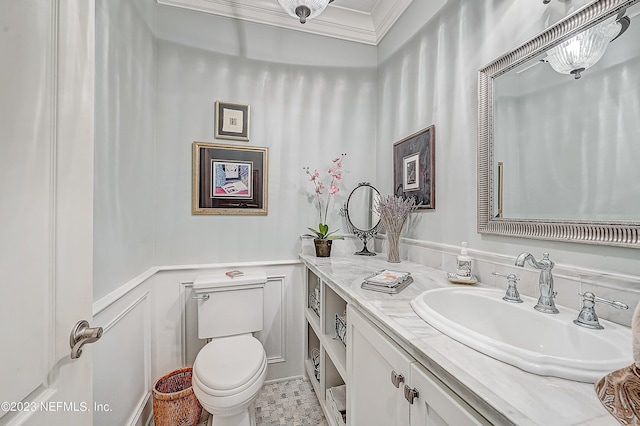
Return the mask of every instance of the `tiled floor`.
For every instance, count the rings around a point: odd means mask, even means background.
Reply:
[[[290,380],[266,384],[262,389],[254,402],[257,426],[328,426],[315,393],[310,383],[302,377]],[[204,411],[199,425],[206,425],[208,414]],[[150,426],[154,426],[152,421]]]
[[[254,403],[256,414],[256,422],[258,426],[278,426],[282,425],[291,426],[326,426],[327,424],[315,393],[307,380],[300,378],[268,384],[264,386]]]

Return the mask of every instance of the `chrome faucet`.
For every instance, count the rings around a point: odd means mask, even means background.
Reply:
[[[530,265],[540,270],[539,284],[540,296],[537,303],[533,308],[544,313],[550,313],[555,314],[560,312],[556,307],[553,299],[557,294],[554,290],[553,278],[551,270],[556,264],[549,259],[549,253],[543,253],[543,257],[540,261],[536,261],[534,257],[529,253],[523,252],[516,258],[515,265],[524,268],[525,262],[529,262]]]

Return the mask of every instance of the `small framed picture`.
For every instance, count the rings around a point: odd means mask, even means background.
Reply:
[[[435,209],[435,126],[432,125],[393,144],[394,169],[394,189],[395,195],[405,198],[413,197],[419,205],[418,209]]]
[[[250,115],[250,106],[248,105],[225,102],[219,101],[215,101],[215,138],[222,139],[226,139],[244,141],[249,141]]]
[[[268,173],[268,149],[264,147],[253,147],[193,142],[192,213],[196,215],[267,215]]]

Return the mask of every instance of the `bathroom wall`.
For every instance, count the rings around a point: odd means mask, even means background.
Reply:
[[[318,223],[317,210],[313,204],[313,186],[303,171],[303,166],[317,168],[325,176],[333,158],[345,151],[343,191],[337,195],[329,215],[329,226],[345,229],[338,211],[350,191],[362,180],[373,181],[375,176],[376,107],[376,62],[375,47],[168,7],[159,7],[158,53],[156,66],[158,79],[157,138],[154,163],[155,181],[155,262],[160,265],[260,260],[295,259],[300,249],[298,236]],[[269,148],[268,216],[195,216],[191,214],[192,145],[194,141],[265,147]],[[251,105],[250,142],[242,142],[214,139],[214,104],[218,100]]]
[[[153,31],[155,12],[152,2],[144,0],[96,0],[96,90],[94,200],[94,300],[98,300],[154,265],[154,182],[154,152],[156,93],[156,43]]]
[[[569,13],[569,5],[554,1],[547,6],[539,2],[513,2],[502,0],[476,2],[449,0],[445,6],[405,44],[393,44],[385,38],[379,46],[380,60],[378,71],[378,111],[376,172],[381,191],[388,194],[392,189],[392,146],[395,141],[432,124],[436,125],[436,209],[416,214],[404,233],[413,240],[448,246],[460,246],[460,241],[468,241],[472,250],[514,258],[522,251],[531,251],[537,258],[546,250],[557,264],[606,273],[628,274],[631,284],[638,286],[638,251],[631,249],[481,235],[476,230],[477,75],[478,70],[494,59],[523,43]],[[414,2],[391,31],[403,31],[405,20],[420,13],[420,2]],[[574,8],[587,2],[570,2]],[[561,285],[556,291],[563,292]]]
[[[127,288],[126,283],[148,271],[154,265],[153,236],[153,158],[155,142],[156,62],[156,43],[154,34],[155,12],[152,2],[144,0],[96,0],[96,42],[94,176],[94,301],[92,325],[103,327],[104,332],[99,345],[93,346],[93,397],[96,402],[109,405],[113,410],[95,412],[94,425],[135,424],[144,422],[149,416],[147,405],[152,382],[151,363],[150,283],[142,279]],[[116,292],[120,297],[111,297]]]
[[[335,156],[346,151],[344,183],[330,214],[332,227],[345,227],[338,211],[350,191],[361,180],[374,181],[375,148],[376,50],[372,47],[160,6],[150,0],[135,2],[106,0],[98,3],[96,186],[96,249],[94,325],[105,327],[101,343],[94,348],[94,398],[112,406],[114,411],[96,414],[95,424],[144,424],[150,416],[151,390],[154,380],[175,369],[191,364],[203,341],[196,338],[195,306],[190,297],[190,283],[199,275],[216,268],[262,268],[270,278],[265,306],[265,328],[260,335],[270,358],[268,380],[302,375],[302,268],[296,259],[301,246],[299,235],[318,222],[310,194],[314,191],[302,168],[307,165],[324,173]],[[197,141],[269,147],[268,216],[195,216],[191,215],[192,142]],[[219,100],[251,104],[251,141],[241,142],[214,139],[214,102]],[[112,389],[125,382],[128,386],[115,395]]]

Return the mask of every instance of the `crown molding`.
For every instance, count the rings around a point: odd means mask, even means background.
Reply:
[[[242,20],[351,41],[376,46],[413,0],[379,0],[371,14],[330,4],[321,15],[302,24],[282,10],[276,0],[156,0],[158,4],[182,8]]]

